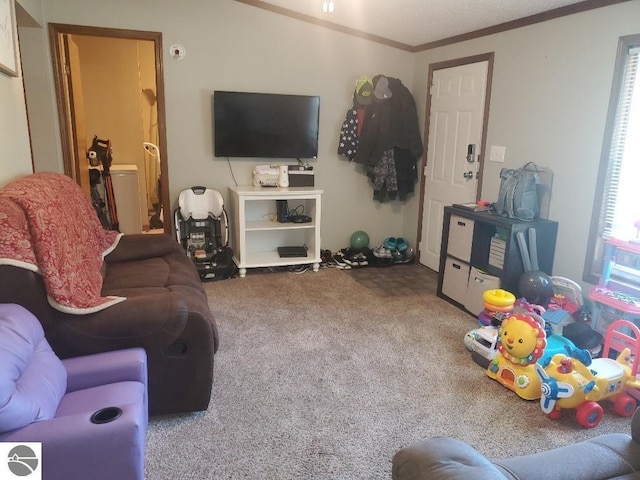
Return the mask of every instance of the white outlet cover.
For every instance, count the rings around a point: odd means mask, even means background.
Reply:
[[[177,60],[181,60],[185,57],[186,53],[184,46],[180,44],[172,44],[169,48],[169,54],[173,59]]]
[[[495,162],[504,163],[505,159],[505,157],[506,147],[502,146],[491,146],[490,152],[489,161]]]

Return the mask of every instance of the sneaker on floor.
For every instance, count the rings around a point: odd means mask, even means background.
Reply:
[[[408,243],[402,237],[398,237],[396,240],[396,249],[401,252],[405,251],[408,247]]]
[[[372,251],[373,255],[378,258],[384,259],[387,258],[391,258],[391,251],[382,244],[381,244]]]
[[[347,264],[345,261],[344,257],[340,256],[342,255],[335,254],[332,258],[333,263],[335,264],[337,268],[342,269],[350,269],[351,265]]]
[[[397,248],[396,245],[396,238],[394,237],[389,237],[384,240],[384,245],[387,249],[391,250],[395,250]]]
[[[368,265],[368,261],[366,256],[362,252],[358,252],[353,258],[353,261],[358,262],[356,263],[360,266],[364,266]]]

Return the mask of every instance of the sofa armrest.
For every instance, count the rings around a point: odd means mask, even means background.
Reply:
[[[98,312],[85,316],[66,315],[63,321],[58,322],[55,331],[50,334],[55,337],[56,353],[65,358],[127,348],[140,347],[161,349],[171,344],[185,330],[188,314],[187,305],[183,297],[177,292],[171,292],[129,297],[125,301]]]
[[[627,433],[613,433],[600,435],[588,440],[571,444],[541,452],[498,460],[494,460],[494,464],[513,479],[553,480],[575,478],[614,479],[640,471],[640,444],[634,442]]]
[[[472,479],[495,480],[505,480],[505,476],[486,458],[471,446],[460,440],[449,437],[434,437],[421,440],[397,452],[393,458],[392,465],[392,480],[467,480]]]
[[[100,385],[129,381],[136,381],[147,385],[147,359],[145,351],[141,348],[126,349],[70,358],[62,360],[64,366],[67,372],[67,393]]]
[[[0,442],[42,442],[42,478],[79,478],[97,480],[110,480],[115,478],[144,479],[145,438],[147,429],[147,418],[146,406],[141,402],[110,405],[122,408],[122,415],[110,423],[94,424],[89,421],[90,412],[80,413],[33,423],[23,428],[0,434]]]
[[[122,236],[115,249],[106,256],[104,260],[108,263],[126,261],[163,256],[177,251],[186,254],[175,238],[167,234],[128,234]]]
[[[71,415],[67,415],[32,423],[22,428],[1,434],[0,440],[12,442],[41,442],[52,447],[56,444],[59,449],[68,444],[70,456],[66,458],[73,458],[73,452],[83,451],[87,445],[99,443],[95,440],[102,436],[127,437],[129,442],[136,438],[129,433],[133,430],[147,430],[147,416],[143,409],[143,402],[123,404],[119,403],[104,406],[121,408],[123,412],[121,416],[114,421],[102,424],[94,424],[89,421],[89,416],[94,412],[83,412]]]

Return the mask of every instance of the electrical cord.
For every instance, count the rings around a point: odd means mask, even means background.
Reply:
[[[226,157],[228,164],[230,172],[234,181],[236,188],[238,185],[238,183],[236,179],[233,171],[232,168],[229,157]]]
[[[303,215],[304,213],[304,206],[305,205],[301,204],[295,207],[295,208],[288,211],[288,216],[290,217],[294,215]]]

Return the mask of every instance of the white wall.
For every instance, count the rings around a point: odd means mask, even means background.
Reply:
[[[478,39],[417,54],[413,82],[417,86],[426,82],[429,63],[494,51],[495,57],[487,145],[507,146],[505,164],[487,162],[482,190],[484,200],[496,201],[499,185],[499,169],[503,166],[518,167],[529,161],[551,168],[555,174],[550,212],[550,218],[559,222],[559,232],[553,273],[581,281],[608,104],[619,36],[640,33],[640,0],[634,0]],[[425,105],[425,89],[415,88],[418,103]]]
[[[352,85],[359,75],[382,73],[400,78],[415,95],[422,126],[426,101],[426,77],[429,63],[495,51],[495,61],[487,145],[506,145],[506,166],[517,167],[530,160],[553,169],[555,176],[550,216],[560,224],[554,273],[581,280],[599,159],[618,37],[639,32],[640,0],[635,0],[413,55],[287,18],[229,0],[166,2],[116,0],[109,2],[70,0],[44,0],[44,18],[50,22],[159,31],[163,33],[168,147],[171,198],[175,200],[180,190],[201,182],[224,192],[234,181],[226,161],[212,157],[211,93],[216,89],[228,89],[321,95],[320,157],[316,163],[318,187],[324,189],[323,248],[336,249],[347,245],[349,233],[360,228],[369,232],[373,244],[388,236],[402,234],[413,241],[416,237],[418,202],[414,196],[408,203],[375,204],[371,198],[371,189],[361,170],[335,154],[339,129],[350,102]],[[497,197],[499,164],[488,164],[483,187],[484,199],[493,200]],[[1,129],[0,138],[21,139],[24,157],[24,134],[11,134],[25,119],[18,110],[16,119],[3,111],[0,115],[11,130]],[[232,160],[231,167],[239,184],[250,183],[251,160]],[[167,46],[182,42],[188,53],[183,61],[174,61],[166,55]],[[0,77],[0,94],[4,95],[10,81]],[[10,94],[20,96],[17,86]],[[53,98],[51,79],[48,93]],[[4,171],[5,154],[0,159]]]
[[[0,73],[0,102],[3,106],[0,110],[0,186],[26,174],[32,173],[31,157],[24,98],[21,78],[7,77],[4,73]]]
[[[33,172],[24,93],[22,79],[22,74],[18,64],[19,76],[13,77],[0,73],[0,117],[0,186],[4,185],[10,181]],[[37,8],[33,1],[29,1],[28,6],[37,17]],[[21,14],[26,16],[30,21],[34,20],[26,10],[22,9]],[[16,37],[15,43],[17,49],[19,45]],[[17,4],[18,9],[23,8]]]
[[[56,101],[52,91],[53,77],[47,39],[47,29],[39,26],[26,26],[19,29],[21,51],[26,52],[22,59],[23,77],[27,95],[26,99],[32,145],[33,162],[36,171],[52,171],[63,172],[64,169],[60,151],[61,140],[57,126],[57,111]]]
[[[211,96],[215,89],[224,90],[320,95],[321,108],[319,158],[313,164],[316,171],[316,185],[324,190],[323,211],[322,246],[333,250],[347,246],[350,234],[362,228],[370,234],[372,243],[380,242],[387,236],[397,236],[403,233],[402,203],[379,204],[373,201],[370,183],[359,167],[350,164],[336,153],[340,128],[347,110],[351,106],[353,86],[360,75],[381,73],[398,78],[411,90],[413,55],[318,27],[229,0],[167,2],[114,0],[109,2],[78,0],[45,0],[44,13],[47,22],[88,25],[162,32],[165,49],[164,66],[170,193],[173,203],[181,190],[199,184],[218,189],[226,196],[227,187],[235,183],[226,160],[213,156]],[[269,160],[232,159],[231,166],[238,184],[250,184],[252,166]],[[186,57],[179,61],[171,59],[166,52],[173,42],[185,45]]]
[[[42,25],[43,23],[42,0],[16,0],[23,12],[19,12],[19,18],[21,13],[27,14],[28,19],[25,23],[29,23],[33,25]]]

